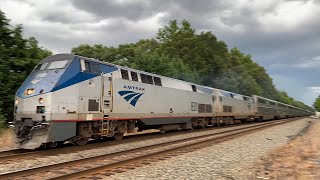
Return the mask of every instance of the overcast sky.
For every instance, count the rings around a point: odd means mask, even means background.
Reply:
[[[221,40],[225,41],[230,48],[236,46],[243,52],[252,55],[254,60],[267,69],[278,89],[287,91],[289,95],[310,105],[320,93],[320,17],[320,1],[312,0],[203,0],[196,1],[192,0],[169,1],[159,0],[150,1],[142,0],[59,0],[0,0],[0,8],[11,21],[12,25],[23,24],[24,28],[24,35],[28,37],[33,36],[38,40],[41,46],[50,50],[55,53],[70,52],[72,47],[82,44],[102,44],[108,46],[114,46],[125,43],[135,42],[139,40],[154,37],[159,29],[174,19],[180,20],[187,19],[197,31],[211,31]]]

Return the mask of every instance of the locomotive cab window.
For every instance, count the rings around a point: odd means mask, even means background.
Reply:
[[[99,65],[97,64],[92,63],[91,65],[90,63],[90,69],[92,73],[96,74],[100,74],[100,72]]]
[[[85,62],[85,67],[84,71],[89,72],[90,72],[90,66],[89,62]]]
[[[129,75],[127,70],[125,70],[121,69],[121,73],[122,79],[130,80],[129,79]]]
[[[83,70],[85,72],[87,72],[97,74],[98,74],[99,76],[100,72],[99,64],[86,61],[85,60],[84,66],[85,66]]]

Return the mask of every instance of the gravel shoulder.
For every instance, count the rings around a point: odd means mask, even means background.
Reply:
[[[203,149],[178,156],[146,166],[141,167],[122,173],[105,178],[107,179],[186,179],[256,179],[256,175],[255,171],[259,164],[257,163],[262,157],[266,156],[271,150],[284,145],[294,136],[298,134],[307,126],[312,119],[305,118],[300,120],[283,125],[281,125],[251,134],[243,136],[240,138],[229,141],[212,146]]]
[[[5,151],[7,150],[14,149],[16,148],[16,144],[14,143],[15,141],[14,134],[12,129],[6,128],[8,129],[4,129],[3,132],[0,133],[0,151]]]
[[[320,179],[320,119],[313,121],[312,125],[307,129],[297,136],[293,137],[292,141],[285,145],[275,149],[271,152],[259,162],[259,165],[256,171],[256,175],[257,179],[296,179],[307,180]]]

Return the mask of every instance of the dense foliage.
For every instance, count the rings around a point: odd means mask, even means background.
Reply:
[[[39,48],[38,43],[34,37],[26,39],[22,37],[22,26],[13,27],[9,25],[9,21],[0,10],[0,127],[4,125],[5,120],[12,120],[13,111],[14,97],[15,92],[27,76],[37,63],[38,61],[51,54],[49,51]]]
[[[155,38],[140,41],[136,43],[120,45],[117,47],[109,47],[101,45],[81,45],[72,49],[73,53],[89,57],[146,71],[196,83],[248,95],[254,94],[259,95],[299,107],[310,109],[308,106],[288,96],[286,92],[276,90],[271,77],[267,73],[265,69],[253,61],[250,55],[243,54],[238,48],[233,48],[229,51],[227,46],[223,41],[219,41],[212,32],[206,32],[196,33],[188,21],[182,21],[180,27],[177,21],[171,21],[168,25],[159,30]]]
[[[320,112],[320,96],[318,96],[318,97],[315,101],[313,105],[316,110]]]

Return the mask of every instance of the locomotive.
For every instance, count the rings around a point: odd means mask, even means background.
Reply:
[[[67,141],[79,145],[85,145],[90,138],[97,139],[104,137],[112,137],[117,140],[121,140],[125,133],[130,133],[147,129],[158,129],[163,132],[173,130],[200,128],[212,125],[222,125],[246,122],[256,120],[266,120],[311,115],[312,112],[256,95],[247,96],[223,90],[200,85],[112,64],[94,59],[72,54],[55,54],[40,61],[15,94],[14,117],[12,126],[15,130],[16,137],[19,148],[32,149],[42,146],[56,146]]]

